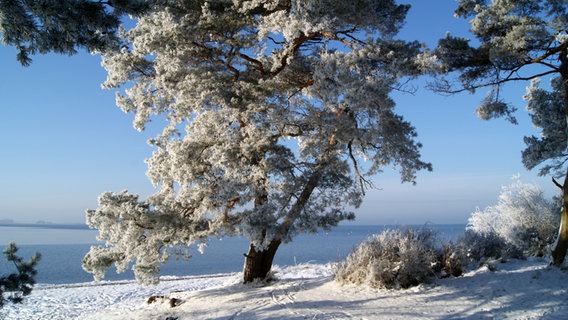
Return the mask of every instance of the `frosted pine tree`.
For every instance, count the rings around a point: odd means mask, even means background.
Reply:
[[[478,114],[483,120],[503,116],[515,124],[514,107],[502,99],[502,93],[507,83],[521,81],[530,82],[525,99],[528,103],[527,109],[530,113],[534,125],[542,131],[540,136],[524,137],[527,147],[522,154],[523,164],[530,170],[540,165],[540,175],[551,175],[557,178],[565,176],[563,184],[554,181],[563,192],[563,203],[559,233],[552,252],[554,264],[559,265],[564,261],[568,247],[568,168],[565,164],[568,159],[568,134],[567,129],[568,107],[568,8],[566,1],[552,0],[541,1],[537,0],[518,1],[500,0],[460,0],[455,12],[458,17],[470,19],[471,30],[479,42],[478,46],[470,46],[469,40],[449,35],[440,41],[436,53],[440,63],[441,72],[458,75],[455,79],[440,81],[436,89],[445,92],[473,91],[483,87],[491,88],[486,98],[478,109]],[[552,82],[548,90],[540,86],[542,77]]]
[[[171,1],[139,19],[135,27],[122,33],[122,50],[104,54],[103,65],[109,73],[104,87],[117,90],[117,103],[125,112],[133,114],[135,128],[142,131],[150,120],[165,121],[164,130],[149,142],[156,149],[148,161],[148,176],[157,188],[157,192],[144,201],[129,192],[101,194],[98,208],[87,212],[87,223],[100,231],[99,237],[107,245],[92,248],[84,260],[83,267],[100,279],[113,263],[122,272],[132,263],[137,279],[145,284],[158,281],[159,264],[168,260],[170,247],[206,244],[208,238],[241,235],[250,238],[250,247],[245,256],[244,282],[267,276],[278,247],[300,233],[332,228],[342,220],[354,218],[353,209],[359,206],[367,189],[372,185],[370,177],[389,165],[398,168],[403,182],[414,182],[417,171],[432,168],[421,160],[414,128],[394,111],[395,104],[388,94],[407,80],[427,72],[427,57],[419,43],[399,41],[394,38],[410,7],[387,0],[332,1],[328,0],[213,0],[209,1]]]

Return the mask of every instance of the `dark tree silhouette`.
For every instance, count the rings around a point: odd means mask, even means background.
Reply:
[[[38,252],[27,262],[23,260],[23,258],[17,255],[18,249],[15,243],[10,243],[8,247],[3,252],[7,260],[15,265],[17,271],[0,277],[0,309],[8,302],[17,303],[22,303],[24,296],[29,295],[32,291],[35,280],[34,278],[37,273],[36,266],[42,256]]]

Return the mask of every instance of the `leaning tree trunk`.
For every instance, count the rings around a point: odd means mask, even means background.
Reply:
[[[557,266],[562,264],[564,262],[568,248],[568,169],[566,175],[563,186],[555,181],[555,184],[562,189],[563,197],[562,196],[563,201],[561,213],[561,217],[559,230],[557,238],[554,246],[552,249],[552,264]]]
[[[272,240],[269,245],[265,250],[258,250],[251,243],[248,254],[245,254],[244,278],[244,282],[247,283],[254,281],[256,279],[266,279],[268,274],[271,269],[273,260],[277,250],[282,241],[279,240]]]
[[[558,235],[555,243],[552,249],[552,264],[557,266],[562,264],[564,262],[568,248],[568,169],[567,169],[565,178],[562,185],[557,182],[553,178],[553,182],[562,190],[562,204],[560,225]],[[568,56],[567,47],[565,45],[558,56],[561,62],[560,72],[563,81],[564,95],[564,108],[566,120],[568,125]],[[566,132],[567,136],[568,132]]]
[[[252,282],[256,279],[266,279],[271,268],[274,257],[278,248],[281,243],[281,239],[272,239],[266,250],[258,250],[251,243],[248,254],[245,254],[244,281],[246,283]],[[321,170],[315,170],[310,176],[302,191],[287,216],[281,227],[281,235],[287,235],[289,232],[294,222],[299,216],[309,199],[313,191],[317,185],[322,175]],[[261,205],[267,198],[266,194],[263,194],[255,199],[255,205]],[[262,236],[266,238],[266,230],[263,229]]]

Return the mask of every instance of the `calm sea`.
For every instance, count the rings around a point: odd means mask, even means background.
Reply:
[[[38,267],[37,282],[43,284],[66,284],[92,281],[92,276],[81,269],[81,261],[92,245],[96,244],[96,231],[82,226],[44,226],[40,227],[16,226],[0,226],[0,248],[15,240],[20,249],[19,254],[27,259],[37,251],[43,255]],[[296,237],[293,242],[281,246],[276,255],[274,263],[281,266],[292,265],[309,262],[316,263],[326,263],[344,259],[356,245],[370,236],[380,232],[390,226],[357,226],[347,225],[335,228],[328,232],[320,232],[316,234],[303,234]],[[180,276],[200,275],[235,272],[241,271],[244,261],[243,254],[248,250],[248,240],[244,238],[228,238],[224,239],[213,239],[202,255],[194,249],[190,250],[193,256],[190,260],[172,258],[165,265],[161,266],[161,275]],[[440,240],[454,240],[464,232],[465,225],[428,225],[433,229],[439,231]],[[104,280],[129,280],[134,279],[132,271],[119,274],[110,269]],[[13,271],[13,267],[7,264],[4,258],[0,256],[0,274],[6,274]]]

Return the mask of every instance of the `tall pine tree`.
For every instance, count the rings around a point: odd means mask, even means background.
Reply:
[[[148,175],[159,191],[144,201],[129,193],[105,193],[99,198],[100,207],[88,212],[88,224],[100,230],[100,237],[109,246],[95,248],[85,257],[84,267],[99,278],[112,263],[123,271],[133,259],[136,276],[143,282],[157,282],[158,265],[168,258],[167,247],[206,242],[207,237],[241,235],[250,238],[250,249],[245,255],[244,282],[267,276],[278,247],[300,233],[327,229],[354,217],[352,209],[358,207],[370,182],[369,178],[391,164],[400,170],[402,181],[414,182],[416,171],[432,167],[421,160],[414,128],[394,111],[395,103],[388,95],[402,80],[418,76],[425,71],[420,43],[395,40],[394,36],[402,24],[409,7],[385,0],[362,0],[345,2],[276,0],[268,1],[217,1],[179,1],[154,10],[140,19],[135,27],[124,34],[122,50],[104,55],[103,64],[110,75],[104,85],[108,88],[120,88],[116,102],[126,112],[134,114],[134,126],[141,131],[151,119],[160,118],[166,122],[163,132],[150,141],[156,150],[148,162]]]
[[[503,100],[502,96],[506,83],[517,82],[526,82],[530,84],[524,97],[534,125],[542,131],[540,136],[525,137],[526,148],[522,153],[522,161],[526,168],[532,169],[540,166],[540,175],[552,175],[554,183],[562,190],[564,200],[558,237],[552,252],[553,264],[558,265],[564,261],[568,247],[568,167],[566,163],[568,159],[568,134],[567,129],[568,107],[568,7],[564,0],[528,0],[522,1],[500,0],[489,1],[483,0],[460,0],[455,12],[458,17],[470,19],[471,30],[478,42],[472,46],[469,40],[449,35],[440,41],[435,53],[438,58],[440,71],[447,76],[437,83],[436,89],[443,92],[452,93],[463,91],[474,91],[485,86],[491,89],[478,110],[479,118],[486,119],[504,117],[513,123],[517,122],[514,116],[515,107]],[[551,84],[547,90],[540,85],[542,78],[549,79]],[[558,183],[555,178],[565,177],[563,183]],[[457,76],[452,79],[452,74]]]
[[[109,1],[67,0],[58,2],[0,1],[0,29],[4,42],[18,47],[20,62],[30,64],[30,55],[50,51],[71,54],[81,47],[101,53],[108,76],[105,87],[117,90],[117,104],[126,112],[134,114],[134,127],[142,131],[151,119],[165,124],[163,131],[149,142],[156,149],[148,162],[148,175],[158,191],[144,201],[127,192],[101,194],[98,209],[86,212],[89,226],[98,229],[107,246],[94,247],[84,259],[83,267],[99,278],[114,263],[120,272],[135,260],[134,270],[138,279],[145,283],[158,281],[159,264],[169,259],[168,247],[207,243],[207,237],[241,235],[250,238],[250,247],[245,259],[244,281],[266,277],[278,247],[300,233],[327,229],[354,217],[352,210],[360,204],[373,176],[387,166],[398,167],[403,182],[414,182],[417,170],[431,170],[431,164],[421,161],[415,129],[394,110],[395,104],[388,94],[402,83],[427,71],[429,65],[420,43],[395,40],[396,33],[403,24],[409,6],[396,4],[395,0],[201,0]],[[120,18],[124,13],[135,17],[135,27],[120,31]]]

